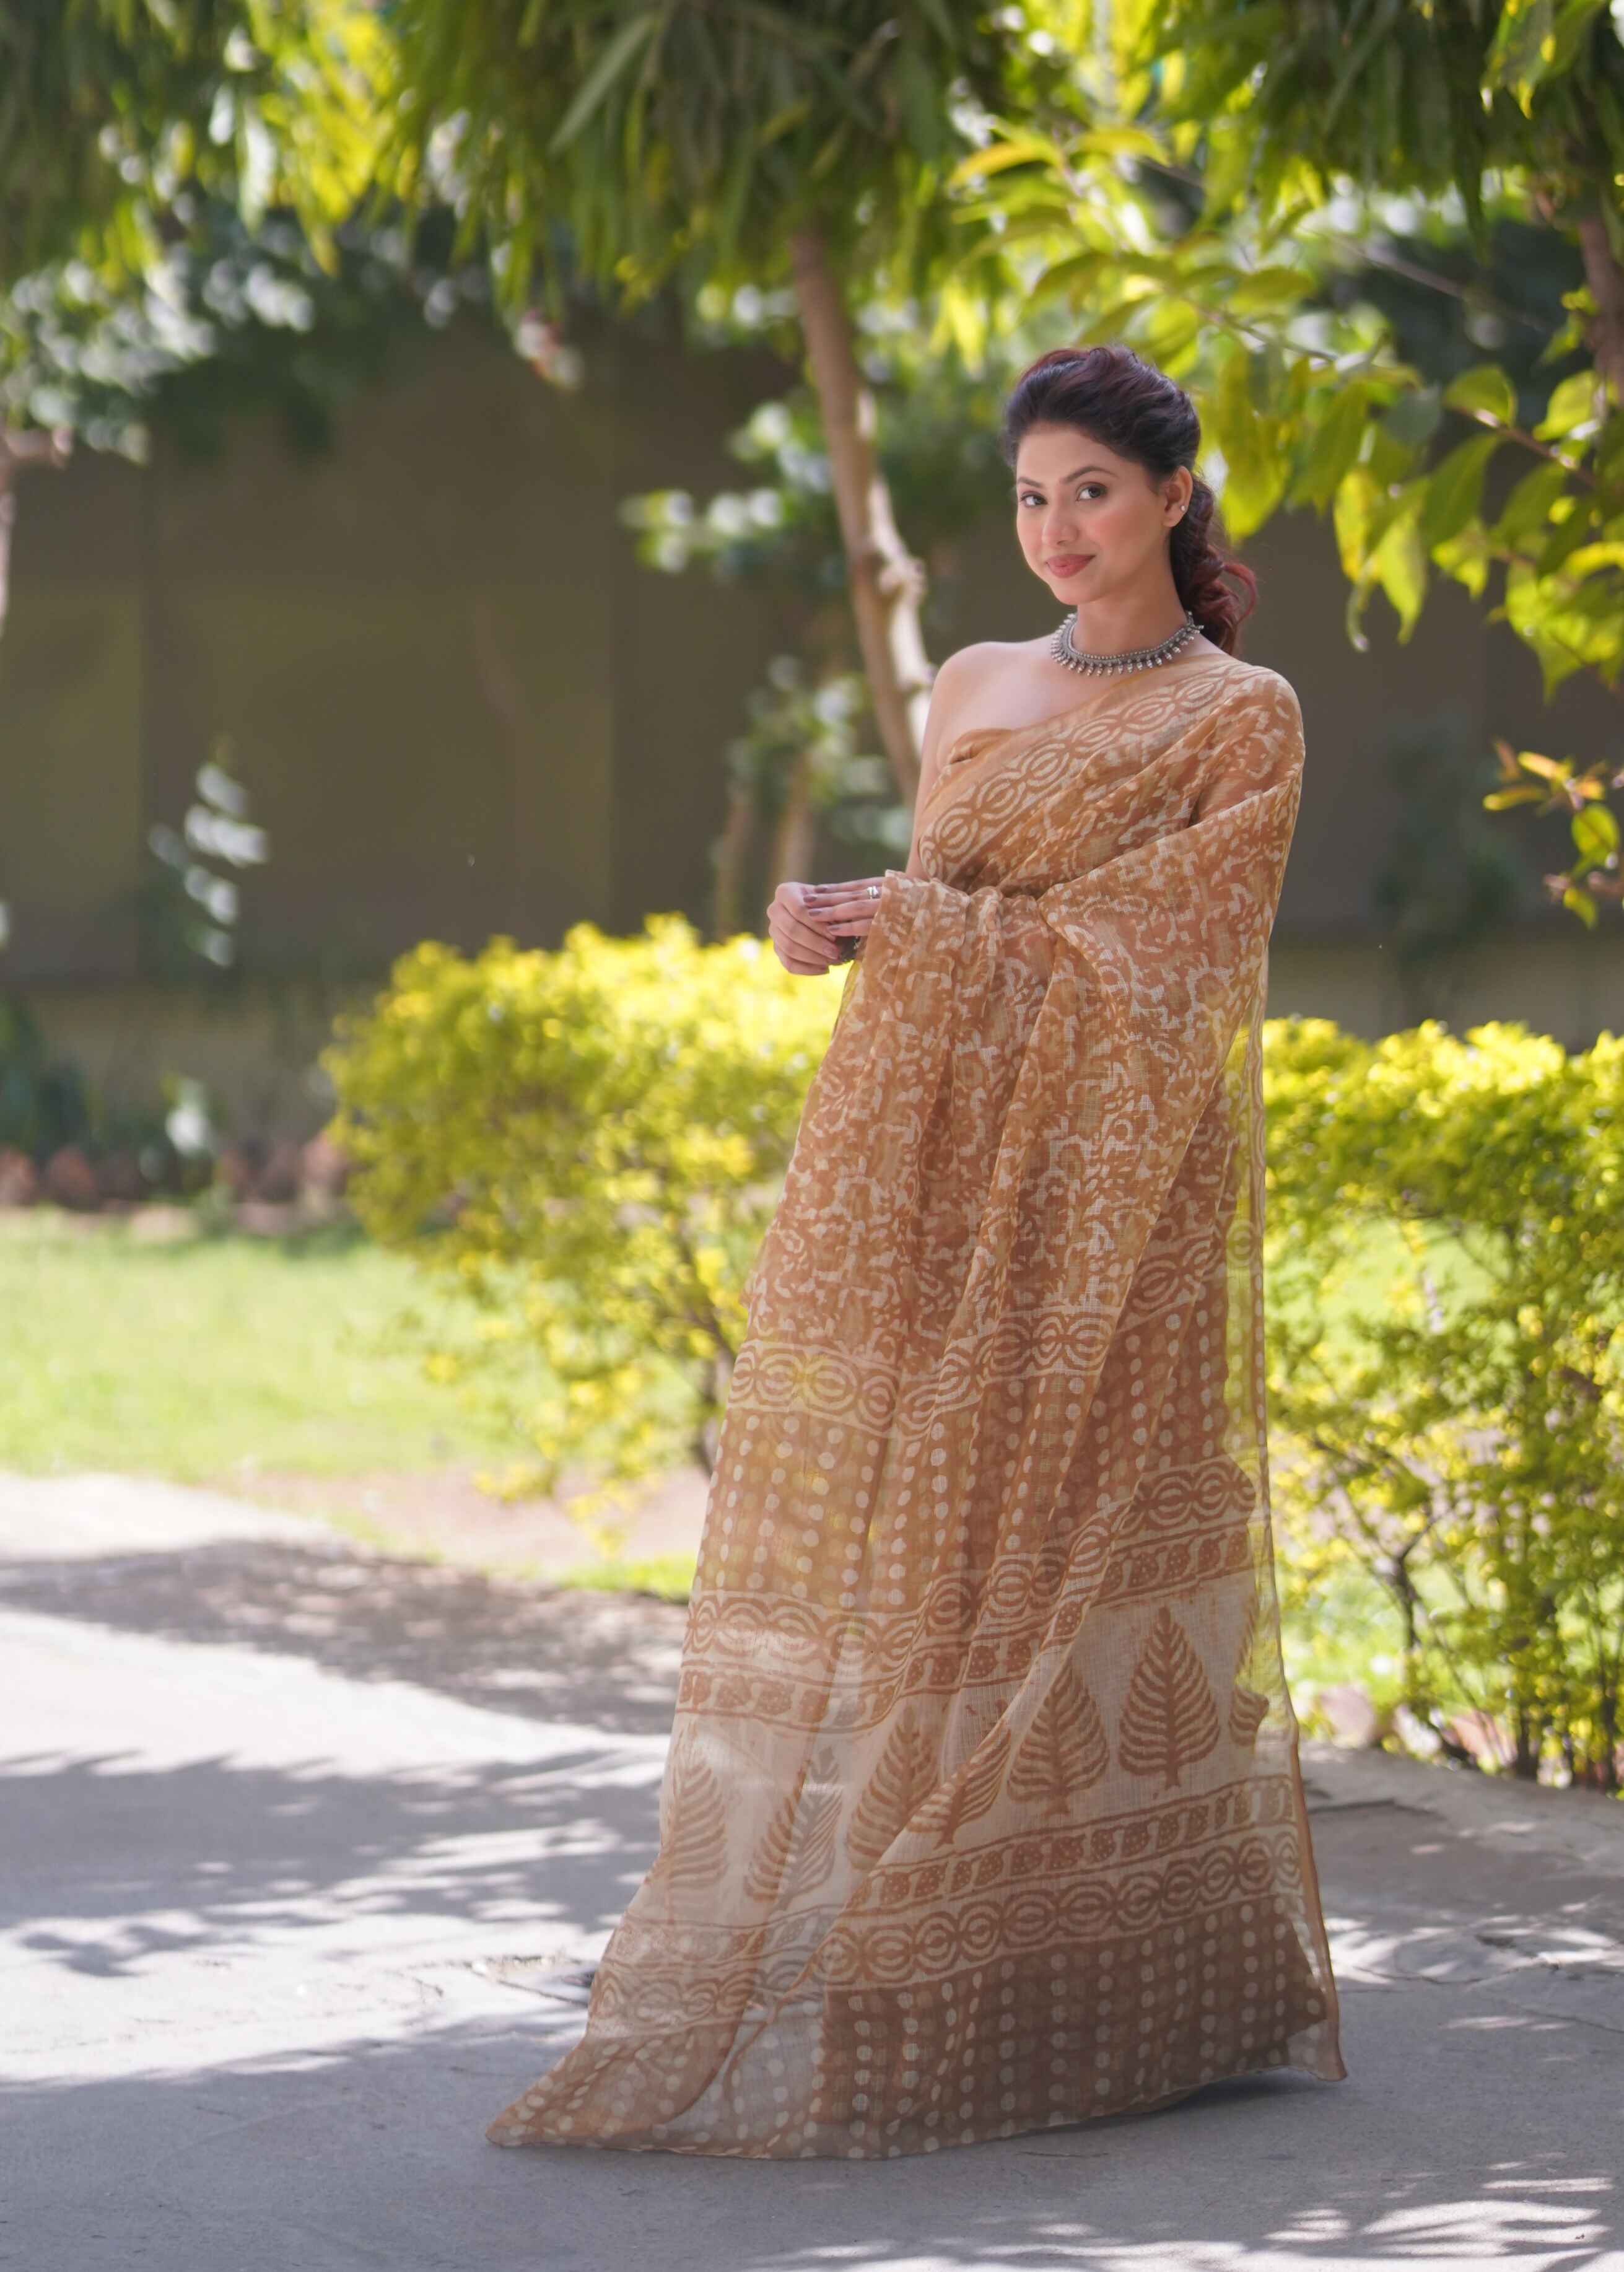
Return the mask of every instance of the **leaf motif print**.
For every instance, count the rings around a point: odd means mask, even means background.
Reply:
[[[836,1758],[833,1746],[824,1745],[813,1758],[810,1770],[811,1795],[805,1792],[801,1835],[790,1872],[790,1884],[795,1891],[812,1891],[827,1879],[834,1865],[842,1797]]]
[[[918,1817],[918,1828],[935,1834],[939,1846],[951,1843],[960,1828],[991,1810],[1003,1788],[1011,1741],[1010,1727],[1005,1722],[995,1735],[987,1739],[950,1782],[939,1787]]]
[[[1119,1756],[1124,1766],[1136,1775],[1161,1776],[1166,1788],[1178,1787],[1181,1771],[1209,1754],[1220,1740],[1220,1722],[1210,1685],[1193,1645],[1165,1603],[1157,1612],[1129,1683],[1120,1723]]]
[[[1238,1745],[1249,1745],[1254,1743],[1260,1728],[1269,1711],[1269,1699],[1243,1686],[1238,1685],[1233,1692],[1229,1718],[1231,1737]]]
[[[927,1741],[915,1717],[915,1707],[907,1705],[891,1730],[879,1760],[855,1807],[847,1833],[847,1853],[859,1869],[873,1868],[931,1790],[934,1776]]]
[[[687,1744],[673,1758],[669,1787],[668,1824],[652,1872],[668,1885],[687,1890],[701,1889],[720,1880],[726,1861],[726,1819],[720,1782],[713,1768]]]
[[[812,1760],[804,1783],[781,1799],[752,1854],[745,1880],[745,1892],[754,1900],[771,1901],[788,1892],[812,1891],[827,1879],[834,1865],[842,1799],[834,1747],[824,1745]]]
[[[752,1856],[745,1881],[745,1891],[751,1900],[771,1902],[778,1892],[792,1843],[798,1802],[798,1792],[789,1792],[779,1801]]]
[[[1092,1694],[1068,1663],[1061,1667],[1014,1756],[1009,1778],[1010,1794],[1023,1804],[1041,1805],[1049,1813],[1064,1813],[1072,1797],[1099,1781],[1109,1763],[1109,1746],[1103,1723]]]
[[[1246,1748],[1254,1744],[1259,1730],[1269,1709],[1269,1696],[1244,1684],[1246,1676],[1257,1678],[1254,1659],[1257,1634],[1259,1607],[1255,1592],[1249,1597],[1242,1637],[1237,1655],[1228,1719],[1230,1737],[1234,1743]]]

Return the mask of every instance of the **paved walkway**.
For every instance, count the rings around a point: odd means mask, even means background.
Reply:
[[[37,2272],[155,2266],[166,2272],[859,2272],[1064,2267],[1120,2272],[1336,2272],[1426,2264],[1624,2270],[1618,2181],[1624,2130],[1624,1807],[1308,1745],[1315,1842],[1343,1999],[1346,2082],[1276,2074],[1216,2086],[1174,2110],[881,2164],[769,2163],[488,2144],[483,2124],[580,2030],[566,1974],[595,1955],[653,1855],[655,1804],[685,1612],[668,1604],[573,1595],[368,1552],[317,1523],[194,1492],[108,1477],[0,1481],[0,2262]]]

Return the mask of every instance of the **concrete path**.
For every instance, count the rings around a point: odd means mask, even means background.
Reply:
[[[945,2272],[945,2268],[1087,2268],[1100,2272],[1337,2272],[1426,2263],[1624,2272],[1624,1806],[1309,1745],[1315,1842],[1343,1998],[1346,2082],[1276,2074],[1214,2087],[1174,2110],[881,2164],[780,2164],[488,2144],[483,2124],[579,2033],[567,1974],[595,1955],[654,1854],[655,1812],[685,1612],[668,1604],[580,1596],[369,1552],[314,1522],[170,1487],[84,1477],[0,1483],[0,2262],[38,2272],[151,2266],[167,2272]]]

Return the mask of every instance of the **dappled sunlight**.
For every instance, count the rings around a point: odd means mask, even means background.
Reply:
[[[1534,1852],[1471,1851],[1440,1813],[1368,1799],[1342,1761],[1315,1758],[1307,1784],[1349,2046],[1350,2078],[1333,2094],[1306,2076],[1266,2073],[1204,2088],[1179,2106],[864,2165],[490,2146],[483,2126],[511,2094],[579,2040],[584,2013],[550,1986],[580,1977],[653,1859],[682,1608],[606,1600],[358,1552],[341,1541],[193,1536],[167,1551],[17,1556],[0,1568],[7,1654],[27,1701],[0,1774],[0,1932],[15,1983],[0,2101],[26,2179],[8,2208],[71,2235],[64,2264],[95,2264],[98,2234],[138,2230],[153,2261],[251,2261],[273,2221],[287,2263],[477,2264],[483,2272],[640,2264],[657,2218],[662,2272],[815,2272],[822,2267],[1009,2272],[1387,2272],[1420,2261],[1593,2272],[1617,2260],[1613,2147],[1620,2037],[1597,2019],[1615,1981],[1614,1884]],[[64,2186],[57,2144],[73,2135],[99,2141]]]
[[[1507,2272],[1602,2272],[1618,2261],[1616,2184],[1598,2153],[1546,2144],[1479,2164],[1451,2145],[1400,2147],[1372,2101],[1351,2107],[1305,2079],[1254,2078],[1209,2088],[1173,2110],[879,2164],[767,2163],[556,2146],[504,2155],[485,2143],[482,2121],[514,2074],[561,2055],[580,2028],[580,2014],[441,1977],[409,2031],[386,2039],[368,2022],[321,2042],[170,2066],[143,2060],[116,2076],[61,2077],[19,2094],[0,2079],[0,2110],[25,2141],[91,2135],[101,2142],[66,2204],[35,2156],[19,2207],[37,2189],[60,2230],[104,2230],[108,2214],[135,2220],[152,2247],[183,2238],[199,2261],[237,2261],[274,2222],[283,2262],[478,2265],[481,2272],[531,2272],[537,2264],[616,2268],[656,2262],[667,2272],[1394,2272],[1418,2262],[1505,2267]],[[266,2167],[286,2174],[266,2194]]]
[[[663,1762],[658,1753],[628,1758],[618,1747],[572,1745],[542,1765],[518,1761],[354,1775],[317,1760],[272,1769],[213,1755],[160,1772],[115,1760],[45,1754],[0,1763],[0,1799],[11,1838],[33,1856],[49,1892],[32,1871],[0,1926],[14,1945],[66,1969],[107,1978],[148,1973],[176,1954],[250,1952],[321,1927],[409,1919],[416,1932],[438,1921],[525,1929],[544,1917],[589,1930],[603,1922],[602,1888],[646,1870],[655,1853],[650,1791]],[[110,1857],[85,1865],[84,1850]]]
[[[610,1731],[668,1735],[685,1612],[684,1605],[526,1584],[453,1566],[364,1553],[312,1531],[308,1549],[291,1538],[213,1540],[182,1551],[0,1561],[0,1603],[127,1632],[302,1656],[333,1671],[368,1680],[402,1678],[464,1702],[534,1718],[580,1719],[589,1703],[592,1723]]]

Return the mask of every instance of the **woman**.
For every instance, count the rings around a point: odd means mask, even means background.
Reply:
[[[781,886],[768,921],[786,968],[820,974],[857,942],[828,1050],[810,1087],[782,1200],[745,1284],[750,1324],[730,1384],[686,1632],[656,1856],[595,1972],[584,2040],[489,2125],[494,2143],[565,2142],[750,2156],[888,2156],[1173,2104],[1211,2080],[1283,2065],[1341,2078],[1338,2019],[1278,1642],[1262,1402],[1261,1026],[1269,933],[1299,796],[1299,706],[1283,678],[1234,659],[1237,625],[1254,581],[1211,546],[1212,494],[1193,474],[1200,430],[1186,396],[1126,349],[1047,355],[1014,385],[1005,426],[1024,558],[1069,611],[1053,638],[962,650],[936,679],[908,867],[846,885]]]

